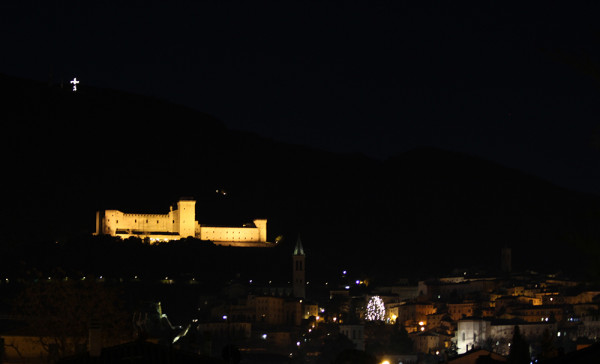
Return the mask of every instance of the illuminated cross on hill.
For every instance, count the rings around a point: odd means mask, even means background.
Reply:
[[[73,91],[76,91],[77,90],[77,86],[76,85],[81,81],[77,81],[76,78],[76,77],[71,81],[69,82],[73,84]]]

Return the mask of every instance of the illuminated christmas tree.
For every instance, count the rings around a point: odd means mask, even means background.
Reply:
[[[383,300],[378,296],[372,296],[367,305],[366,316],[366,320],[371,321],[385,321],[385,306]]]

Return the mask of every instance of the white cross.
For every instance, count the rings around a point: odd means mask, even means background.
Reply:
[[[76,77],[71,81],[69,82],[73,84],[73,91],[76,91],[77,90],[77,86],[76,85],[81,81],[77,81],[76,78]]]

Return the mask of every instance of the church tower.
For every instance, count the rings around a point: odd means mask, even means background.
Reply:
[[[304,299],[305,297],[305,290],[306,286],[305,277],[305,255],[301,241],[299,235],[294,249],[293,256],[293,293],[294,297]]]

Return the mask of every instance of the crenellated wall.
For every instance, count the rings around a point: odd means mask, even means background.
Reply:
[[[245,241],[250,242],[260,242],[260,232],[258,228],[252,227],[213,227],[200,225],[199,228],[198,238],[202,240],[207,240],[219,242],[223,241],[234,242],[241,242]]]
[[[193,237],[203,240],[212,241],[220,245],[243,246],[244,242],[250,246],[257,246],[257,243],[267,243],[267,219],[255,219],[252,224],[247,224],[241,227],[226,227],[204,226],[195,221],[195,210],[196,200],[182,199],[177,203],[177,209],[170,209],[169,214],[139,214],[125,213],[115,210],[98,211],[96,215],[96,235],[105,235],[118,236],[125,238],[132,236],[143,238],[147,237],[154,241],[166,241],[189,237]]]
[[[175,229],[173,213],[172,211],[168,214],[136,214],[126,213],[116,210],[105,210],[107,211],[97,213],[97,234],[114,235],[125,232],[131,233],[136,232],[143,232],[150,233],[159,232],[175,233],[179,232]]]

